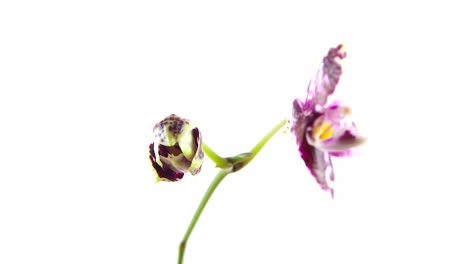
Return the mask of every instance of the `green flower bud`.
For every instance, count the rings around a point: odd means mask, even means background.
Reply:
[[[181,118],[173,114],[167,117],[155,125],[153,129],[155,140],[149,147],[149,157],[154,171],[156,175],[156,182],[161,181],[177,181],[183,178],[184,173],[189,172],[194,176],[200,171],[203,162],[204,154],[202,148],[202,141],[200,132],[189,120]]]

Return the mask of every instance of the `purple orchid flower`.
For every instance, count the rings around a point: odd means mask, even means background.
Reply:
[[[351,119],[351,109],[340,102],[334,102],[327,104],[327,99],[335,90],[342,73],[341,61],[346,57],[346,53],[343,49],[343,45],[339,45],[335,48],[331,48],[328,53],[323,59],[321,66],[317,74],[314,84],[314,88],[312,91],[310,81],[307,91],[305,102],[297,99],[293,103],[293,118],[291,130],[295,134],[300,154],[310,172],[324,191],[330,191],[333,198],[334,193],[334,189],[332,185],[334,180],[334,173],[331,158],[331,156],[342,157],[350,154],[350,149],[363,143],[366,140],[358,134],[354,123]]]

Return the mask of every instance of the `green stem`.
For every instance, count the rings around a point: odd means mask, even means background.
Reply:
[[[256,156],[268,141],[283,127],[287,124],[288,120],[289,119],[285,119],[280,122],[273,128],[254,146],[250,152],[251,154],[252,152],[253,156]]]
[[[243,153],[229,159],[223,158],[216,154],[213,150],[203,143],[202,147],[205,154],[221,169],[211,183],[204,195],[193,217],[179,246],[178,264],[182,264],[187,243],[194,228],[206,205],[214,192],[223,179],[229,174],[239,170],[248,164],[261,150],[268,141],[287,123],[287,119],[284,119],[271,130],[255,145],[249,153]]]
[[[213,180],[208,188],[197,209],[184,236],[184,237],[179,246],[179,254],[178,263],[181,264],[183,263],[183,259],[186,246],[188,240],[199,218],[211,196],[217,187],[220,183],[229,173],[227,170],[221,169]]]
[[[249,153],[251,154],[250,156],[235,166],[234,167],[234,171],[237,171],[244,167],[254,159],[256,155],[260,152],[267,142],[282,128],[287,124],[288,120],[289,119],[285,119],[280,122],[267,133],[251,150]]]
[[[217,154],[207,145],[203,142],[202,144],[202,148],[206,156],[207,156],[217,165],[215,166],[223,169],[229,168],[231,165],[227,160],[221,157]]]

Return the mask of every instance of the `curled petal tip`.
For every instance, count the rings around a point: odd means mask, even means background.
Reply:
[[[328,96],[334,93],[334,92],[342,74],[342,61],[347,55],[342,44],[341,44],[336,47],[330,49],[325,57],[323,58],[321,66],[317,74],[315,82],[315,89],[312,96],[313,104],[317,106],[322,106],[326,104]]]

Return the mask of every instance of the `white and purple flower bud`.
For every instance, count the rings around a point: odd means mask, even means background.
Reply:
[[[200,171],[203,162],[204,154],[202,148],[202,141],[201,134],[197,128],[193,126],[189,120],[181,118],[173,114],[167,117],[155,125],[153,129],[154,138],[154,142],[149,145],[149,157],[156,176],[156,182],[161,181],[177,181],[183,178],[184,173],[189,172],[194,176]]]

